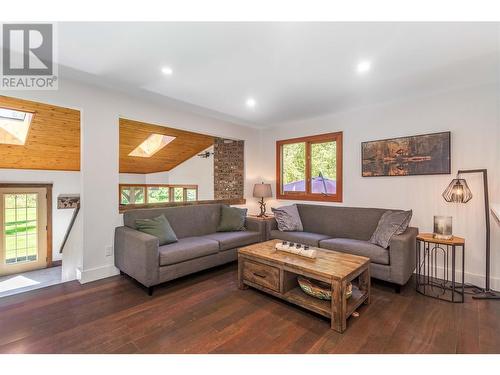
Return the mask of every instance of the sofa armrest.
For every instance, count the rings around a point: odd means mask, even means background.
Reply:
[[[149,287],[157,284],[159,276],[159,238],[136,230],[128,227],[123,226],[115,228],[115,238],[114,242],[115,262],[116,267],[125,273],[138,281],[145,286]]]
[[[245,225],[248,231],[258,232],[260,233],[260,237],[262,242],[266,240],[266,225],[265,221],[256,218],[250,217],[246,217],[246,221]]]
[[[415,270],[416,262],[416,237],[418,234],[418,228],[408,227],[404,233],[392,237],[389,246],[389,251],[391,274],[391,280],[396,283],[404,286]]]
[[[265,221],[266,225],[266,240],[269,240],[270,238],[270,234],[272,230],[278,230],[278,227],[276,219],[274,217],[269,220],[267,220]]]
[[[278,230],[278,225],[276,219],[274,217],[270,220],[266,221],[268,223],[268,227],[269,231],[274,230]]]

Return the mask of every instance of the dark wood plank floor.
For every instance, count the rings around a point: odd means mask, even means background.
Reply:
[[[360,317],[349,319],[347,331],[342,335],[332,331],[328,320],[251,289],[241,291],[237,289],[237,266],[232,264],[172,282],[158,288],[151,298],[134,281],[124,276],[118,276],[83,285],[75,281],[0,299],[0,353],[500,353],[500,302],[472,300],[469,296],[464,304],[453,304],[418,295],[410,282],[398,296],[389,286],[373,283],[372,305],[360,307]]]

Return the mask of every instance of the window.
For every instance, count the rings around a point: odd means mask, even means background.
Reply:
[[[21,145],[25,145],[33,114],[26,112],[3,108],[0,108],[0,144]]]
[[[312,136],[280,141],[276,141],[277,157],[277,199],[283,199],[324,201],[342,202],[342,132]]]
[[[50,241],[50,236],[52,232],[51,213],[52,203],[52,186],[48,184],[14,184],[0,183],[0,275],[10,275],[47,267],[52,263],[52,249]]]
[[[120,190],[120,204],[145,204],[145,192],[146,186],[123,186]]]
[[[150,186],[147,188],[148,194],[148,203],[156,203],[169,202],[169,195],[170,197],[169,191],[170,191],[169,187],[163,186]]]
[[[144,157],[148,158],[152,156],[175,139],[176,137],[159,134],[150,134],[146,139],[129,154],[129,156],[140,157]]]
[[[37,194],[4,194],[4,213],[5,223],[3,236],[5,236],[5,262],[8,264],[23,262],[36,261],[38,253],[37,248]]]
[[[196,201],[197,199],[197,189],[189,188],[187,189],[185,189],[186,195],[186,201]]]
[[[174,187],[173,190],[174,194],[173,195],[173,201],[176,202],[180,202],[184,201],[184,189],[180,187]]]
[[[120,205],[139,204],[151,204],[175,202],[197,201],[197,185],[135,185],[119,184]]]

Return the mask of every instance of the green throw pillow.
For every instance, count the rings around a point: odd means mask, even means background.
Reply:
[[[137,219],[135,222],[137,230],[154,236],[159,238],[159,245],[161,246],[172,243],[177,242],[177,237],[166,217],[162,214],[161,216],[151,219]]]
[[[247,209],[242,209],[234,207],[222,206],[221,211],[221,215],[219,224],[217,228],[217,232],[221,232],[240,231],[245,230],[245,224]]]

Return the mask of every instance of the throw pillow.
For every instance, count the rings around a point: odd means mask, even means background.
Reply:
[[[293,205],[280,207],[278,208],[272,208],[278,227],[279,231],[303,231],[303,227],[298,210],[296,204]]]
[[[386,211],[379,220],[378,225],[370,240],[371,243],[378,245],[384,248],[388,248],[391,238],[395,235],[401,234],[405,232],[410,222],[412,215],[412,210],[407,211]]]
[[[245,230],[245,222],[247,213],[247,209],[243,209],[235,207],[231,207],[223,205],[221,208],[221,215],[219,224],[217,228],[217,232],[221,232],[240,231]]]
[[[172,243],[177,242],[177,237],[166,217],[162,214],[161,216],[151,219],[137,219],[135,222],[137,230],[154,236],[159,238],[159,245],[161,246]]]

